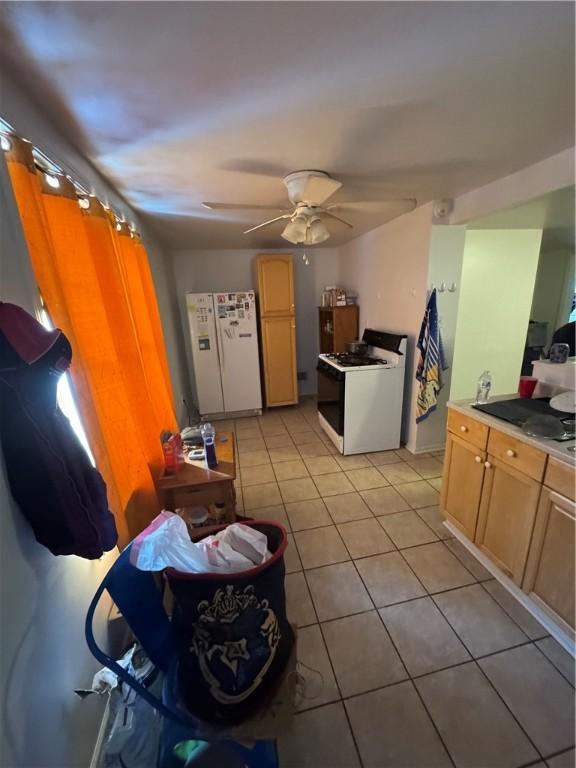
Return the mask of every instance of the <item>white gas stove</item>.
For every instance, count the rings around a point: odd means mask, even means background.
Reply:
[[[362,338],[368,345],[367,355],[335,354],[321,354],[317,365],[318,377],[318,412],[320,425],[343,455],[399,448],[405,368],[406,336],[366,329]]]

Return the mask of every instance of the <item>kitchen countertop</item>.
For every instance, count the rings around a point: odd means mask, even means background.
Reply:
[[[565,463],[576,466],[576,454],[566,449],[576,445],[576,440],[563,442],[528,436],[518,427],[508,422],[473,408],[476,400],[448,401],[447,407],[464,414],[488,426],[511,436],[544,452]],[[518,394],[490,397],[491,401],[503,401],[517,398]]]

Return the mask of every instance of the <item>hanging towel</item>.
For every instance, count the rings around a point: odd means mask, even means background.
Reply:
[[[416,423],[420,422],[427,418],[436,408],[439,393],[442,387],[442,379],[441,372],[448,368],[445,360],[439,326],[436,295],[436,288],[430,292],[417,343],[417,347],[420,353],[416,374],[416,378],[419,383],[416,410]]]

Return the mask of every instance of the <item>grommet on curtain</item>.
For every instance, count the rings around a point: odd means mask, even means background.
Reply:
[[[57,177],[47,173],[44,174],[46,182],[50,187],[56,189],[60,187],[60,182],[58,178]]]

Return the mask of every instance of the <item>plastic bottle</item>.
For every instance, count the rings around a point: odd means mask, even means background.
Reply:
[[[206,462],[208,468],[214,468],[217,466],[218,462],[216,455],[215,444],[215,431],[213,425],[207,422],[201,425],[201,434],[203,438]]]
[[[481,375],[478,381],[476,396],[476,404],[484,404],[488,402],[492,383],[491,371],[485,370]]]

